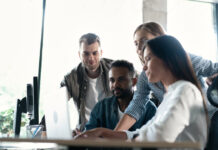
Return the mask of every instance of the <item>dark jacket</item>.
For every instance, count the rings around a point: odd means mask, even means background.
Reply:
[[[80,130],[82,131],[87,121],[85,118],[85,100],[87,93],[87,91],[89,84],[87,75],[85,71],[85,68],[81,62],[77,67],[72,70],[71,72],[64,76],[64,80],[61,83],[61,87],[66,86],[68,93],[69,98],[71,98],[72,97],[77,108],[79,116],[79,120]],[[103,57],[100,61],[100,77],[102,78],[104,90],[106,94],[108,97],[112,95],[111,94],[109,86],[109,78],[108,74],[112,60],[104,58]]]
[[[113,130],[116,126],[119,121],[118,110],[118,102],[115,96],[111,96],[113,97],[106,98],[96,104],[91,113],[90,119],[85,126],[86,130],[89,130],[94,128],[101,127],[108,128]],[[128,130],[133,131],[134,131],[139,128],[140,128],[145,124],[154,116],[156,112],[156,108],[154,104],[150,101],[148,101],[146,105],[145,111],[138,121]]]

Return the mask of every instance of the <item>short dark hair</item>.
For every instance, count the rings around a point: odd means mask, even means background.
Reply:
[[[89,45],[94,43],[97,42],[98,42],[98,43],[100,47],[100,40],[99,36],[95,35],[97,34],[92,33],[89,33],[82,35],[79,40],[79,45],[80,47],[82,43],[85,43]]]
[[[136,74],[135,73],[134,65],[132,63],[125,60],[116,60],[112,62],[110,69],[114,67],[124,67],[128,69],[129,71],[129,73],[131,77],[135,77]]]

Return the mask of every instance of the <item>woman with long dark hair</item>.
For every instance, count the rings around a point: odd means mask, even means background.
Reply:
[[[155,99],[155,104],[159,105],[163,100],[163,96],[165,93],[165,89],[162,83],[160,82],[154,83],[150,83],[147,78],[145,72],[142,72],[139,77],[138,79],[137,86],[137,90],[134,92],[134,96],[128,107],[126,108],[124,116],[121,118],[118,124],[115,129],[116,130],[120,131],[124,130],[128,130],[141,116],[141,115],[145,110],[145,105],[149,99]],[[138,26],[134,32],[133,36],[134,42],[136,49],[136,51],[142,64],[144,63],[143,56],[144,49],[146,46],[146,41],[150,40],[159,36],[166,35],[165,31],[161,25],[155,22],[147,22]],[[205,82],[204,83],[203,77],[207,77],[212,75],[218,72],[218,63],[213,63],[212,61],[201,58],[203,57],[198,56],[188,53],[188,57],[189,56],[196,75],[198,79],[199,80],[203,90],[206,91]],[[209,113],[209,117],[211,118],[216,110],[217,109],[215,109],[209,105],[208,107]],[[153,98],[150,97],[150,93],[152,93]]]
[[[151,40],[147,42],[147,47],[144,53],[144,69],[149,82],[153,83],[160,82],[164,85],[166,92],[162,102],[158,108],[157,112],[154,118],[146,125],[140,129],[138,140],[161,141],[173,142],[178,141],[185,141],[200,142],[204,148],[206,142],[207,136],[207,121],[208,123],[207,115],[206,104],[203,97],[200,85],[193,70],[190,59],[181,45],[178,40],[171,36],[164,35]]]

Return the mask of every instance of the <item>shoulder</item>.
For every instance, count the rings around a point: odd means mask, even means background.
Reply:
[[[210,62],[212,61],[202,58],[204,57],[199,56],[189,53],[188,54],[189,56],[193,66],[193,68],[199,70],[197,69],[201,69],[204,65],[208,65],[213,62]]]
[[[111,59],[107,58],[103,58],[102,57],[101,62],[106,64],[110,64],[114,61]]]
[[[71,78],[77,76],[77,75],[80,71],[82,74],[82,69],[83,67],[81,62],[79,65],[75,67],[69,72],[65,75],[65,78]]]
[[[105,68],[110,68],[111,65],[113,61],[112,59],[104,58],[103,57],[100,61],[100,64]]]
[[[177,97],[178,102],[179,100],[183,100],[191,104],[196,103],[194,102],[198,102],[195,100],[202,100],[202,96],[200,90],[192,83],[188,81],[187,81],[182,80],[178,81],[172,85],[169,89],[169,93],[171,93],[170,95],[174,96],[172,97]]]
[[[172,84],[171,88],[170,86],[171,90],[176,89],[174,90],[178,90],[178,92],[182,92],[189,91],[191,89],[195,91],[199,91],[199,89],[192,83],[188,81],[182,80],[180,80]]]
[[[198,56],[191,53],[188,53],[189,57],[190,57],[191,61],[196,60],[201,60],[203,58],[200,56]]]

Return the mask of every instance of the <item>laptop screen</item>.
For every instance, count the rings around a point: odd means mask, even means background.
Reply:
[[[45,103],[45,108],[44,106],[46,124],[47,134],[47,138],[50,139],[72,139],[72,132],[70,126],[69,110],[68,106],[68,102],[65,88],[59,88],[55,90],[48,96],[48,98]]]

